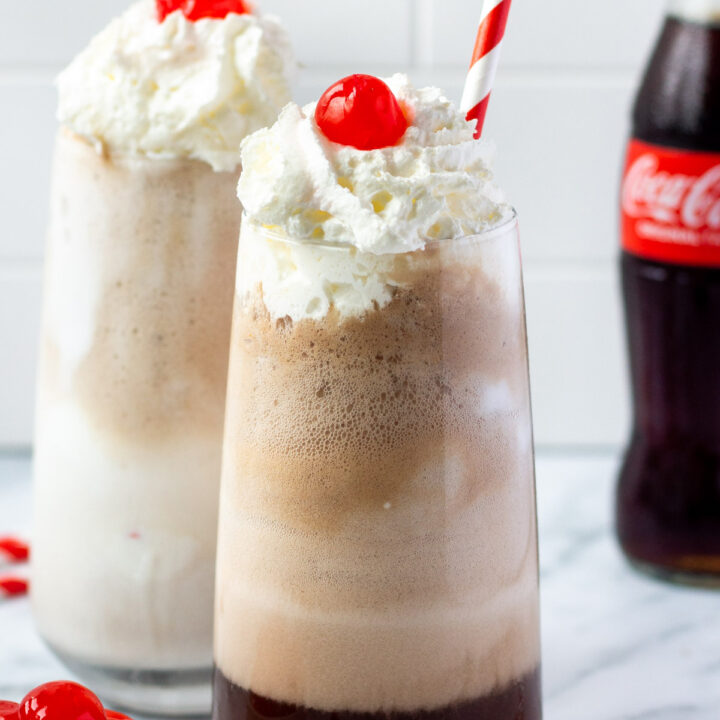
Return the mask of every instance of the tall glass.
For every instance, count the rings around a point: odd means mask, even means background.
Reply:
[[[538,570],[534,466],[523,289],[516,219],[475,237],[431,243],[423,251],[391,256],[365,255],[352,248],[300,242],[244,222],[241,237],[230,368],[221,495],[216,599],[214,720],[291,716],[313,720],[380,717],[485,720],[537,720],[541,717]],[[356,310],[369,297],[365,311]]]
[[[237,173],[219,173],[203,162],[100,154],[86,141],[63,128],[57,139],[46,275],[41,367],[39,375],[35,475],[35,529],[32,601],[38,630],[63,661],[104,698],[137,710],[177,714],[208,712],[212,665],[212,607],[222,435],[237,242],[241,213],[235,192]]]

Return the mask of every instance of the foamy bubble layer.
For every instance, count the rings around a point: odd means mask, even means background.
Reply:
[[[455,238],[485,231],[508,219],[512,212],[491,174],[491,147],[473,139],[473,130],[460,111],[435,88],[415,89],[405,75],[395,75],[387,81],[412,122],[399,145],[367,152],[328,141],[314,120],[315,104],[301,108],[293,104],[284,109],[276,124],[244,140],[242,151],[243,171],[237,192],[252,222],[273,227],[290,237],[350,245],[373,254],[404,253],[422,248],[429,240]]]
[[[112,151],[168,158],[183,157],[203,160],[217,170],[233,170],[239,165],[239,145],[245,136],[275,121],[281,108],[291,99],[290,85],[296,67],[287,33],[276,18],[231,14],[224,19],[187,20],[179,10],[169,15],[163,23],[158,22],[154,0],[140,0],[100,33],[58,78],[60,101],[58,118],[75,132]]]

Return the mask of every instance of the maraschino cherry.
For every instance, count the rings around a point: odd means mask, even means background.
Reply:
[[[20,703],[19,720],[106,720],[106,716],[103,706],[98,698],[88,689],[76,683],[70,682],[51,682],[40,686],[28,693]]]
[[[27,594],[29,590],[29,584],[26,579],[12,576],[2,576],[0,579],[0,597],[16,598]]]
[[[163,22],[168,14],[180,9],[188,20],[195,21],[206,18],[224,19],[229,13],[242,14],[248,14],[252,12],[246,0],[156,0],[159,21]]]
[[[0,701],[0,720],[19,720],[19,713],[20,705],[17,703],[6,701]]]
[[[107,720],[132,720],[129,717],[119,712],[114,711],[110,710],[106,710],[106,714]]]
[[[13,563],[20,563],[25,562],[29,559],[30,549],[28,544],[14,537],[2,537],[0,540],[0,559],[4,558]]]
[[[372,150],[393,146],[399,143],[408,128],[408,121],[397,99],[387,84],[378,78],[368,75],[358,74],[344,78],[329,88],[320,99],[317,105],[315,116],[316,123],[325,136],[331,141],[363,150]]]

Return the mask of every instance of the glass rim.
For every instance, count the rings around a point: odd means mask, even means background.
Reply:
[[[450,238],[427,240],[423,246],[414,250],[409,250],[399,253],[378,253],[377,256],[403,255],[470,241],[481,242],[488,242],[498,237],[509,233],[518,226],[518,214],[516,209],[511,205],[509,217],[499,224],[476,233]],[[242,217],[241,229],[245,227],[246,223],[269,238],[285,244],[331,250],[342,250],[368,254],[373,254],[368,251],[364,251],[349,243],[337,243],[329,242],[319,239],[289,236],[249,218],[244,211]]]

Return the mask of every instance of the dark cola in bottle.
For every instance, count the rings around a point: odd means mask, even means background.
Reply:
[[[633,138],[630,143],[622,191],[622,273],[634,397],[634,431],[621,474],[617,499],[617,527],[623,550],[633,564],[649,572],[677,581],[720,586],[720,0],[686,0],[673,2],[635,104]]]

